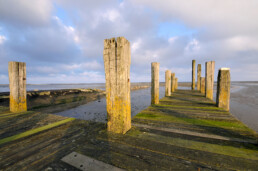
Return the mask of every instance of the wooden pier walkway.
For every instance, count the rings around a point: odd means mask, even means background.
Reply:
[[[9,113],[5,107],[0,107],[0,170],[77,170],[76,168],[62,161],[62,158],[74,152],[81,154],[113,166],[127,170],[242,170],[257,170],[258,166],[258,145],[257,143],[258,135],[239,121],[233,117],[230,113],[216,107],[215,103],[206,98],[197,91],[183,90],[178,90],[169,97],[165,97],[161,100],[159,105],[151,106],[141,112],[133,118],[133,128],[124,135],[108,133],[106,130],[106,124],[87,121],[69,118],[43,113],[30,111],[23,113]],[[86,167],[82,165],[78,167]]]

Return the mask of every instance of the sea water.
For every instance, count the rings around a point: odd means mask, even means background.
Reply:
[[[72,117],[80,119],[95,121],[100,122],[106,122],[107,118],[106,105],[106,99],[104,96],[104,98],[94,101],[88,103],[62,112],[56,113],[56,114],[68,117]],[[142,110],[150,106],[151,102],[151,88],[145,88],[147,89],[142,89],[131,91],[131,115],[132,117],[139,113]],[[159,94],[160,94],[160,98],[163,98],[165,94],[165,87],[160,87]]]

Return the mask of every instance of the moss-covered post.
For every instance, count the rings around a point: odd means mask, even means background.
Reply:
[[[178,78],[176,76],[175,81],[175,90],[179,89],[178,88]]]
[[[228,68],[220,68],[219,71],[217,81],[217,93],[216,102],[217,106],[226,110],[227,111],[229,111],[230,107],[229,108],[230,102],[230,69]]]
[[[151,104],[158,104],[159,102],[159,63],[155,62],[152,62],[151,65]]]
[[[197,90],[200,91],[201,89],[201,64],[198,64],[197,69]]]
[[[171,94],[171,71],[170,70],[166,70],[165,75],[165,96],[170,96]]]
[[[200,80],[201,84],[201,93],[204,94],[205,94],[205,77],[201,77],[201,82]]]
[[[206,62],[205,79],[206,79],[205,82],[205,96],[210,99],[213,100],[213,95],[214,79],[214,75],[215,65],[215,61],[209,61],[211,62]]]
[[[171,73],[171,92],[174,92],[175,90],[175,73]]]
[[[9,62],[8,67],[9,79],[10,97],[10,111],[13,112],[22,112],[27,111],[27,102],[26,95],[27,97],[26,86],[26,63],[20,62],[15,62],[11,61],[13,62]]]
[[[196,61],[194,60],[192,60],[192,87],[191,85],[192,89],[193,91],[195,88],[195,69]]]
[[[103,54],[105,70],[106,86],[106,97],[107,115],[108,119],[107,126],[108,131],[116,133],[126,133],[131,127],[131,111],[130,88],[130,65],[131,61],[130,44],[128,40],[123,37],[116,37],[118,38],[104,39],[104,50]]]

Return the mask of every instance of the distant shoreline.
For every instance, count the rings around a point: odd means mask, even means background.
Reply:
[[[94,89],[98,89],[105,90],[105,83],[67,83],[63,84],[57,83],[52,83],[50,84],[27,84],[27,91],[45,91],[58,90],[77,89],[87,89],[89,88]],[[138,86],[151,86],[151,83],[149,82],[131,82],[131,87]],[[258,81],[232,81],[231,84],[244,84],[242,85],[249,84],[257,84],[258,82]],[[9,84],[0,84],[0,93],[5,93],[9,92]],[[179,82],[178,85],[180,87],[191,87],[191,82]],[[165,86],[165,84],[164,82],[160,82],[160,86]],[[215,87],[217,83],[215,81],[214,83]]]
[[[41,84],[31,83],[25,84],[28,85],[78,85],[93,84],[105,84],[105,82],[101,83],[45,83]],[[230,81],[233,83],[258,83],[258,81]],[[152,82],[131,82],[131,84],[149,84]],[[178,82],[182,84],[188,84],[192,82],[190,82]],[[3,85],[5,86],[10,84],[0,84],[0,86],[4,86]],[[166,83],[164,82],[160,82],[160,84]],[[216,81],[213,82],[216,83]]]

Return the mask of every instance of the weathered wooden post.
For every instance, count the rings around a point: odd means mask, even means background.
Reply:
[[[107,126],[108,131],[116,133],[126,133],[131,127],[131,111],[130,88],[130,65],[131,61],[130,44],[128,40],[123,37],[116,37],[118,38],[104,39],[104,50],[103,54],[105,70],[106,86],[106,97],[107,115],[108,119]]]
[[[209,61],[211,62],[206,62],[206,70],[205,75],[206,73],[205,77],[206,81],[205,82],[205,96],[210,99],[213,100],[213,95],[214,79],[214,75],[215,65],[215,61]]]
[[[197,69],[197,90],[200,91],[201,89],[201,64],[198,64]]]
[[[175,73],[171,73],[171,92],[174,92],[175,90]]]
[[[192,90],[196,89],[195,88],[195,65],[196,61],[194,60],[192,60]]]
[[[171,94],[171,71],[170,70],[166,70],[165,75],[165,96],[170,96]]]
[[[217,106],[226,110],[227,111],[229,111],[230,107],[229,108],[230,100],[230,69],[228,68],[220,68],[219,71],[217,81],[217,93],[216,102]]]
[[[204,94],[205,94],[205,77],[201,77],[201,93]]]
[[[175,85],[175,90],[179,89],[178,88],[178,78],[176,76],[175,81],[176,84]]]
[[[11,61],[13,62],[9,62],[8,66],[9,78],[10,97],[10,111],[13,112],[22,112],[27,111],[27,100],[26,95],[27,97],[26,86],[26,63],[20,62],[15,62]]]
[[[151,104],[158,104],[159,102],[159,63],[155,62],[152,62],[151,65]]]

